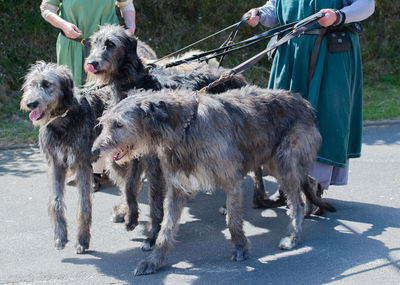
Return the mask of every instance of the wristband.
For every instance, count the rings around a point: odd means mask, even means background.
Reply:
[[[337,17],[335,23],[331,26],[335,27],[339,27],[343,25],[345,23],[346,17],[345,13],[339,10],[335,10],[335,13]]]

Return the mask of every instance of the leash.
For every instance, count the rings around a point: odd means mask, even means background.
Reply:
[[[207,62],[211,59],[222,56],[243,49],[247,47],[255,44],[259,42],[264,41],[270,38],[292,30],[294,26],[301,22],[294,22],[274,28],[262,33],[241,41],[236,43],[232,43],[225,45],[223,45],[229,41],[227,39],[221,47],[190,56],[186,58],[167,63],[163,66],[159,67],[155,65],[155,63],[169,56],[168,55],[158,60],[151,63],[147,64],[147,67],[151,69],[162,68],[167,68],[177,66],[185,63],[189,64],[193,62]],[[229,27],[236,26],[236,33],[232,32],[231,35],[236,35],[238,29],[246,20],[245,16],[241,21]],[[197,42],[186,47],[171,54],[170,55],[175,54],[184,49],[197,43]],[[233,37],[229,36],[228,39]],[[207,38],[211,37],[212,35],[208,37]]]
[[[284,25],[267,31],[263,33],[256,35],[252,37],[236,43],[233,43],[229,45],[221,47],[190,56],[190,57],[168,63],[163,66],[157,68],[167,68],[179,65],[184,63],[188,64],[192,62],[198,62],[209,61],[209,60],[235,51],[240,50],[257,43],[263,41],[272,37],[291,30],[295,23]],[[156,66],[151,63],[147,67],[154,68]],[[227,49],[227,48],[231,49],[227,51],[222,51]]]
[[[197,44],[206,40],[230,29],[236,26],[241,25],[242,20],[225,28],[208,36],[193,43],[176,51],[169,54],[149,64],[149,65],[153,65],[158,62],[166,58],[170,57],[183,51]]]
[[[227,39],[220,47],[227,47],[227,48],[223,51],[226,52],[231,48],[228,47],[226,46],[233,44],[233,43],[238,31],[243,24],[250,18],[250,15],[247,14],[242,17],[242,18],[235,28],[230,34]],[[225,58],[226,54],[224,54],[220,59],[218,67],[222,66],[223,62]]]
[[[56,116],[52,118],[44,125],[40,127],[40,129],[44,129],[45,128],[51,123],[55,120],[57,119],[66,117],[70,109],[67,109],[63,114],[59,115]]]
[[[287,42],[291,39],[300,36],[315,25],[317,21],[325,15],[324,13],[316,13],[294,24],[292,30],[280,39],[274,43],[268,46],[265,50],[261,52],[244,62],[233,68],[227,73],[221,75],[220,78],[199,90],[198,92],[202,93],[206,92],[212,88],[231,79],[235,75],[239,74],[243,72],[251,67],[259,61],[266,55],[281,45]]]

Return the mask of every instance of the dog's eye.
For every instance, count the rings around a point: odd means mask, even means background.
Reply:
[[[107,48],[111,48],[115,47],[115,44],[111,41],[107,40],[105,43],[105,45]]]
[[[117,121],[114,121],[113,123],[113,127],[116,128],[122,128],[123,126],[123,124]]]
[[[43,80],[41,83],[41,87],[44,88],[48,88],[50,86],[50,82],[46,80]]]

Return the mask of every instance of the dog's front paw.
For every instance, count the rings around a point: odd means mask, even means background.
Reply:
[[[125,227],[127,231],[131,231],[135,229],[138,224],[138,221],[137,220],[133,221],[129,219],[128,220],[125,216]]]
[[[249,249],[246,247],[239,247],[235,248],[232,254],[231,260],[234,261],[242,261],[248,258],[249,256]]]
[[[125,226],[127,231],[131,231],[135,229],[138,224],[138,213],[136,212],[132,214],[127,213],[124,218],[125,222]]]
[[[219,209],[220,214],[225,215],[227,215],[227,210],[225,204],[223,207],[222,205]]]
[[[288,250],[293,248],[296,247],[297,243],[297,239],[295,237],[287,236],[283,238],[282,238],[279,243],[279,248],[284,250]]]
[[[54,243],[55,247],[57,250],[61,250],[64,249],[68,241],[67,238],[58,238],[56,239],[55,239]]]
[[[126,213],[121,214],[119,213],[113,212],[111,217],[111,221],[114,223],[122,223],[124,222],[125,214]]]
[[[83,254],[87,252],[88,248],[87,246],[81,245],[79,244],[75,246],[75,253],[78,254]]]
[[[111,221],[114,223],[123,223],[125,219],[126,211],[125,207],[121,205],[115,205],[113,209],[112,218],[111,216]]]
[[[145,261],[140,262],[140,263],[137,267],[134,272],[134,275],[138,276],[139,275],[145,275],[155,273],[158,268],[156,264],[153,262],[145,260]]]

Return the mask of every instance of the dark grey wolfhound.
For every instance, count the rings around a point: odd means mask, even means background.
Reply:
[[[202,94],[198,95],[191,91],[181,89],[175,90],[163,90],[156,92],[143,92],[127,98],[106,112],[100,119],[102,132],[95,142],[92,151],[93,155],[118,152],[120,148],[125,148],[127,157],[138,157],[151,153],[157,153],[163,171],[167,188],[164,204],[164,217],[155,246],[150,256],[139,264],[135,271],[136,275],[153,273],[163,264],[168,250],[172,245],[176,226],[186,201],[200,190],[222,188],[227,194],[227,214],[226,219],[234,249],[232,260],[239,261],[249,257],[249,243],[242,230],[242,181],[244,175],[262,165],[276,178],[288,200],[290,220],[289,233],[280,240],[279,247],[283,249],[290,249],[296,245],[300,237],[301,228],[304,217],[304,207],[301,196],[303,190],[308,197],[314,195],[313,202],[330,210],[330,205],[316,198],[311,184],[312,178],[308,176],[308,168],[315,158],[321,139],[319,132],[314,121],[314,112],[310,104],[299,95],[286,91],[275,91],[249,86],[243,88],[214,95]]]
[[[29,117],[35,126],[40,126],[39,137],[40,149],[45,156],[48,166],[48,174],[50,189],[50,196],[47,210],[54,225],[54,240],[56,249],[63,249],[68,241],[67,234],[67,224],[65,216],[64,192],[66,169],[73,169],[76,173],[76,180],[79,191],[79,199],[77,211],[77,220],[78,224],[77,239],[75,246],[76,253],[83,253],[88,249],[90,240],[91,213],[92,209],[91,203],[92,171],[90,159],[91,155],[91,147],[96,136],[95,126],[97,117],[101,115],[103,108],[102,101],[95,96],[79,96],[74,94],[74,86],[71,73],[66,67],[50,63],[38,62],[30,68],[23,85],[23,95],[20,104],[21,110],[30,111]]]
[[[206,64],[187,64],[174,68],[167,69],[163,68],[157,68],[150,70],[144,66],[141,54],[147,55],[142,51],[150,49],[125,31],[121,26],[107,25],[102,27],[91,37],[92,49],[86,61],[86,67],[89,72],[89,79],[95,81],[97,86],[106,86],[101,88],[107,95],[105,99],[109,106],[113,106],[123,99],[127,97],[128,91],[134,89],[157,90],[164,88],[170,88],[174,89],[182,87],[192,90],[198,90],[219,78],[225,71]],[[123,158],[123,147],[121,151],[108,158],[107,169],[109,170],[111,179],[116,183],[124,194],[126,201],[114,207],[113,222],[124,222],[128,230],[133,230],[138,223],[138,211],[137,194],[143,185],[141,177],[144,172],[149,184],[149,195],[151,223],[149,231],[149,237],[143,244],[143,250],[152,249],[159,229],[163,213],[162,199],[165,187],[162,172],[159,166],[159,161],[155,154],[149,154],[143,157],[131,159]],[[219,93],[230,89],[244,87],[247,83],[242,76],[237,76],[227,82],[211,89],[209,93]],[[257,188],[265,194],[263,186]],[[129,94],[135,96],[134,91]]]

